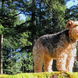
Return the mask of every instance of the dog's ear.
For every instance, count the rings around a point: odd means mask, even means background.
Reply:
[[[74,24],[74,21],[70,20],[67,22],[66,28],[72,28]]]

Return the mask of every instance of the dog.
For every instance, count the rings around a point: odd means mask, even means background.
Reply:
[[[58,71],[72,72],[73,70],[74,63],[76,55],[76,49],[78,38],[78,21],[69,20],[69,21],[67,22],[66,29],[60,32],[54,34],[50,34],[44,35],[37,39],[37,40],[34,45],[33,49],[33,53],[34,67],[34,72],[44,72],[42,71],[46,72],[50,72],[54,71],[52,69],[53,60],[56,60],[56,67]]]

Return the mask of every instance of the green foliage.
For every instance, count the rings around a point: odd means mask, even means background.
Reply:
[[[20,46],[22,47],[27,46],[29,46],[33,44],[29,41],[28,40],[30,32],[25,32],[20,35],[20,40],[19,38],[20,42]]]
[[[33,59],[32,59],[32,53],[24,53],[24,52],[23,53],[20,53],[20,52],[10,52],[9,54],[11,54],[11,57],[8,56],[6,57],[4,63],[5,62],[5,65],[4,65],[4,71],[5,71],[5,73],[7,73],[7,74],[16,74],[16,73],[21,73],[21,72],[32,72],[33,71]],[[7,60],[6,59],[7,58]],[[8,58],[7,58],[8,57]],[[6,64],[7,63],[7,64]]]
[[[21,70],[23,72],[32,72],[33,70],[33,64],[32,53],[28,52],[30,53],[23,53],[22,57],[23,57],[21,60],[21,65],[22,63]]]
[[[62,0],[60,1],[56,0],[43,0],[45,1],[41,1],[40,4],[38,1],[37,5],[38,4],[40,8],[39,7],[37,11],[39,12],[37,12],[39,16],[36,16],[35,20],[36,20],[40,21],[36,23],[39,25],[36,27],[37,31],[36,30],[37,34],[36,32],[37,36],[40,35],[44,34],[57,32],[63,29],[65,25],[64,15],[65,11],[66,8],[64,4],[63,5],[64,1]],[[62,1],[62,4],[61,2]]]
[[[32,42],[28,41],[29,36],[27,35],[30,33],[27,32],[25,32],[19,35],[17,35],[17,38],[8,37],[10,38],[8,39],[4,39],[4,48],[5,48],[4,52],[5,50],[4,57],[5,55],[4,60],[4,73],[13,74],[19,73],[22,72],[28,72],[26,71],[30,72],[28,71],[33,71],[33,66],[32,53],[30,52],[26,53],[26,48],[24,51],[23,49],[21,53],[21,49],[22,47],[31,45],[31,43]]]
[[[78,6],[72,6],[72,7],[66,10],[66,20],[72,19],[73,20],[78,20],[78,14],[77,16],[78,10]]]
[[[0,23],[0,34],[3,34],[4,30],[4,28]]]

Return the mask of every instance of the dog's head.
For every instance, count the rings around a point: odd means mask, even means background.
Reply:
[[[67,23],[66,27],[69,29],[69,35],[72,35],[70,36],[76,40],[78,40],[78,21],[75,21],[69,20]]]

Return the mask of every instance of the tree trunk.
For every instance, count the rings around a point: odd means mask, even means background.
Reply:
[[[3,35],[0,35],[0,74],[3,74],[3,51],[2,53],[3,45]]]
[[[31,22],[32,26],[31,24],[32,28],[32,32],[31,30],[32,34],[31,33],[32,41],[33,42],[32,45],[33,47],[34,42],[35,42],[37,30],[36,27],[36,13],[35,15],[36,9],[36,0],[32,0],[32,11]]]

